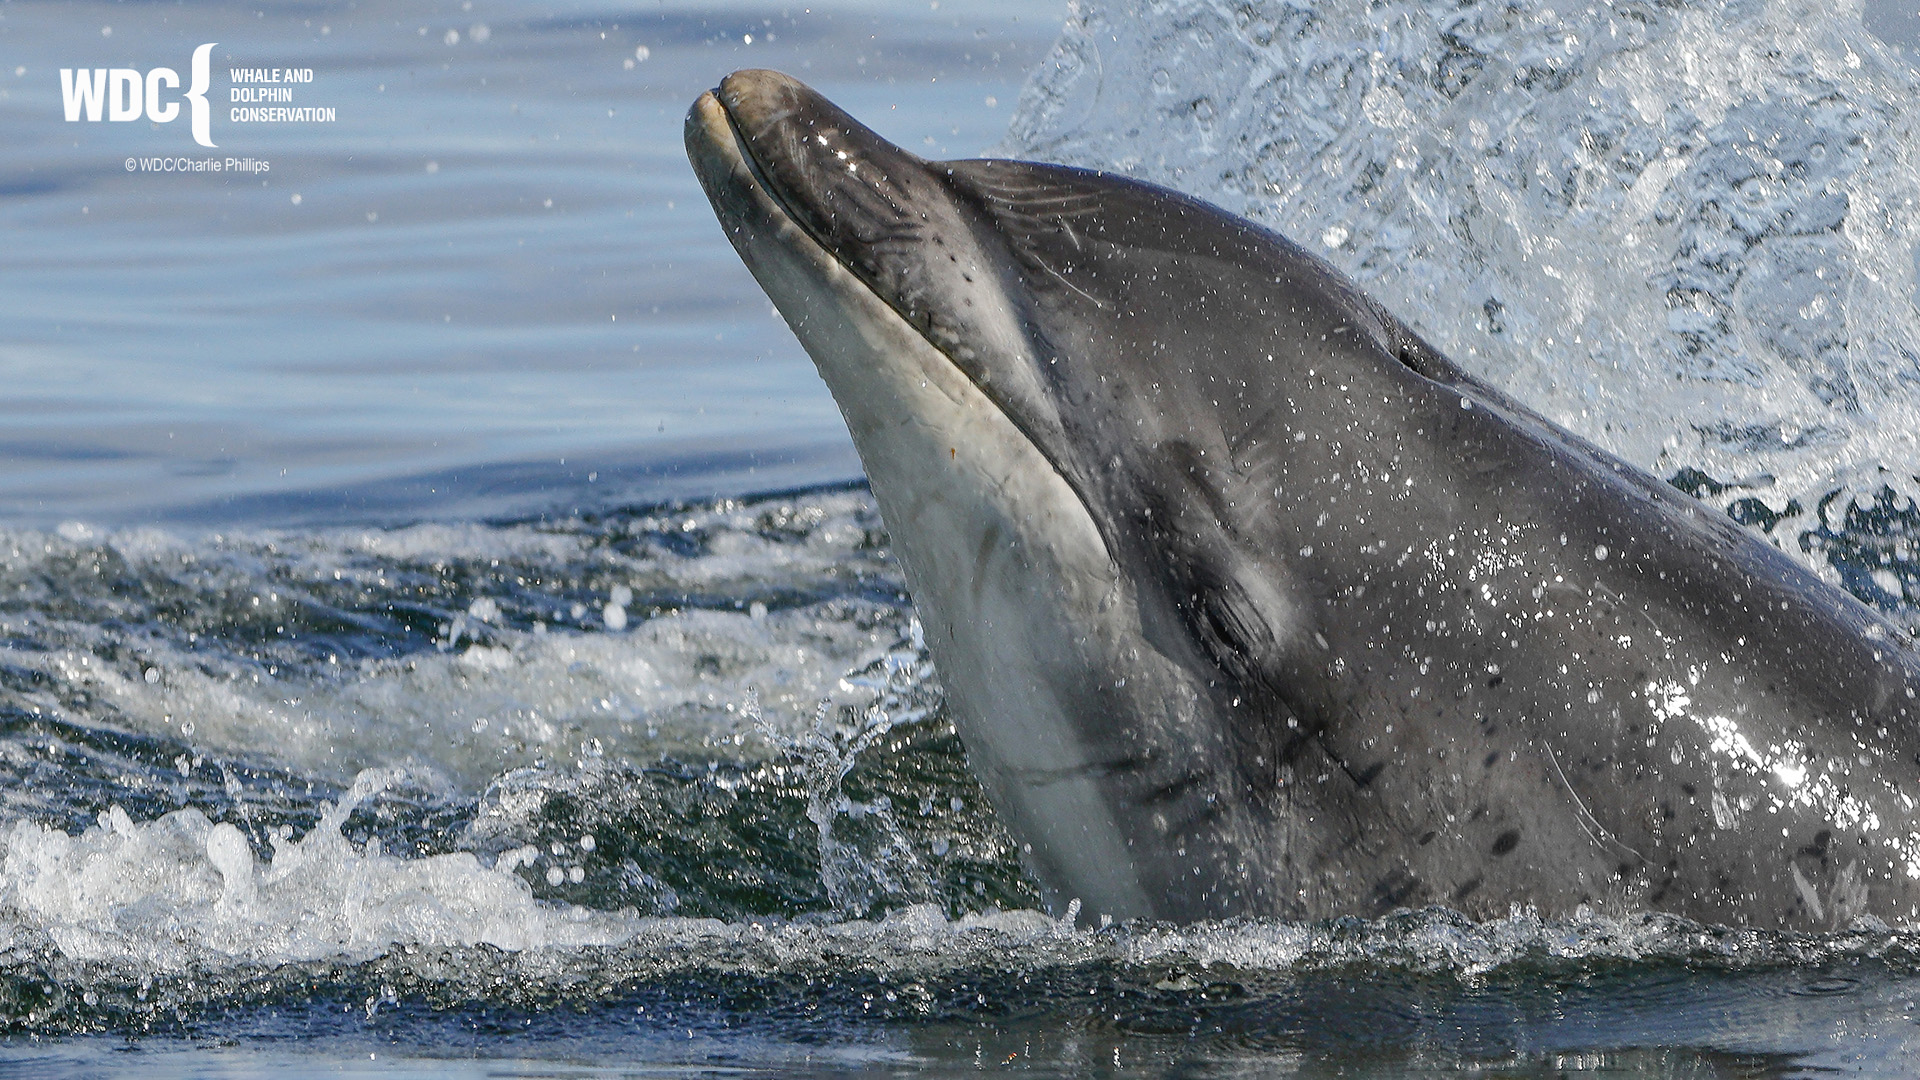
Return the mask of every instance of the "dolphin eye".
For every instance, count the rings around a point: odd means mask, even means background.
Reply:
[[[1199,592],[1193,612],[1196,635],[1211,660],[1224,671],[1243,682],[1256,681],[1272,644],[1272,633],[1245,593],[1230,582],[1222,582],[1213,589]]]

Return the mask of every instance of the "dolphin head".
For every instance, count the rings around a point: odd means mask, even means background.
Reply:
[[[695,104],[688,121],[688,149],[718,212],[737,241],[763,213],[776,211],[905,320],[1002,409],[1075,484],[1089,485],[1112,448],[1141,445],[1140,433],[1091,431],[1088,404],[1097,401],[1099,420],[1132,425],[1168,397],[1210,394],[1180,357],[1199,351],[1241,354],[1269,381],[1296,359],[1345,347],[1380,358],[1420,348],[1410,332],[1323,262],[1282,237],[1197,199],[1118,176],[1063,166],[1001,160],[927,161],[887,141],[805,85],[778,72],[749,70],[733,74]],[[1163,400],[1155,407],[1140,407],[1142,391]]]
[[[969,755],[1054,900],[1083,899],[1089,913],[1177,918],[1311,909],[1275,865],[1300,856],[1286,844],[1288,816],[1335,813],[1305,793],[1278,794],[1335,703],[1318,677],[1327,644],[1309,614],[1316,584],[1297,573],[1301,531],[1284,520],[1317,506],[1311,478],[1338,473],[1343,438],[1361,442],[1401,429],[1405,381],[1449,374],[1444,361],[1328,266],[1278,235],[1193,198],[1101,172],[1005,160],[926,161],[890,143],[802,84],[777,72],[739,71],[695,103],[686,124],[689,155],[730,239],[810,353],[844,413],[903,563]]]
[[[986,208],[957,179],[969,164],[928,162],[882,138],[807,86],[776,71],[741,71],[694,105],[688,124],[689,152],[730,235],[739,237],[767,212],[781,215],[947,358],[947,362],[1022,423],[1047,429],[1054,410],[1037,383],[1031,313],[1025,310],[1017,270],[1007,261],[1007,244]]]

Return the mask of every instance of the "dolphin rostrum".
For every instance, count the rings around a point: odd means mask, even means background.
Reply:
[[[1920,735],[1915,724],[1920,665],[1903,632],[1712,509],[1575,437],[1458,368],[1329,265],[1277,234],[1193,198],[1110,174],[1008,160],[925,161],[889,143],[799,82],[775,72],[742,71],[694,103],[685,130],[690,158],[730,240],[813,358],[845,415],[904,569],[970,760],[1053,904],[1079,898],[1085,914],[1182,920],[1248,915],[1317,918],[1439,903],[1481,918],[1528,904],[1542,912],[1659,910],[1726,924],[1821,930],[1863,917],[1920,922]]]

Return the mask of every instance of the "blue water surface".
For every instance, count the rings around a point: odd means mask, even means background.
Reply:
[[[1004,0],[784,3],[439,2],[248,4],[213,2],[147,4],[19,2],[0,5],[0,229],[0,521],[21,524],[179,520],[340,521],[517,512],[621,498],[655,498],[764,490],[860,475],[832,399],[723,238],[683,158],[681,121],[692,99],[733,69],[765,65],[798,73],[891,138],[930,156],[972,156],[1002,135],[1021,81],[1058,32],[1065,5]],[[185,74],[195,46],[211,41],[212,151],[194,145],[185,111],[173,123],[65,121],[59,69],[170,67]],[[233,68],[311,69],[286,104],[334,109],[333,123],[232,123]],[[149,172],[142,158],[240,162],[219,172]]]

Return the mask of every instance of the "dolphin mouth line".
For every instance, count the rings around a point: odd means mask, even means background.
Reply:
[[[861,284],[872,295],[896,314],[957,373],[984,395],[1004,415],[1020,427],[1018,420],[996,397],[993,389],[976,378],[944,348],[923,331],[910,312],[872,283],[859,269],[844,258],[809,223],[809,215],[799,212],[793,197],[777,184],[754,154],[752,143],[740,120],[728,106],[720,87],[703,93],[695,108],[703,108],[708,98],[725,120],[731,139],[726,145],[717,145],[743,166],[746,180],[776,209],[786,223],[808,239],[820,252]],[[1022,434],[1059,470],[1059,466],[1046,454],[1042,443],[1023,430]],[[783,111],[766,118],[767,125],[784,122],[792,111]],[[709,137],[716,134],[710,125],[703,125]]]
[[[751,141],[742,128],[740,120],[727,105],[719,87],[705,92],[702,98],[710,98],[726,122],[728,131],[732,137],[730,148],[734,157],[744,165],[749,180],[754,188],[765,195],[787,222],[804,234],[825,254],[858,279],[856,270],[837,255],[821,236],[808,227],[805,215],[798,212],[791,199],[774,183],[764,167],[754,155]],[[790,113],[782,113],[769,119],[768,124],[785,120]],[[881,299],[886,300],[861,277],[862,284]]]

